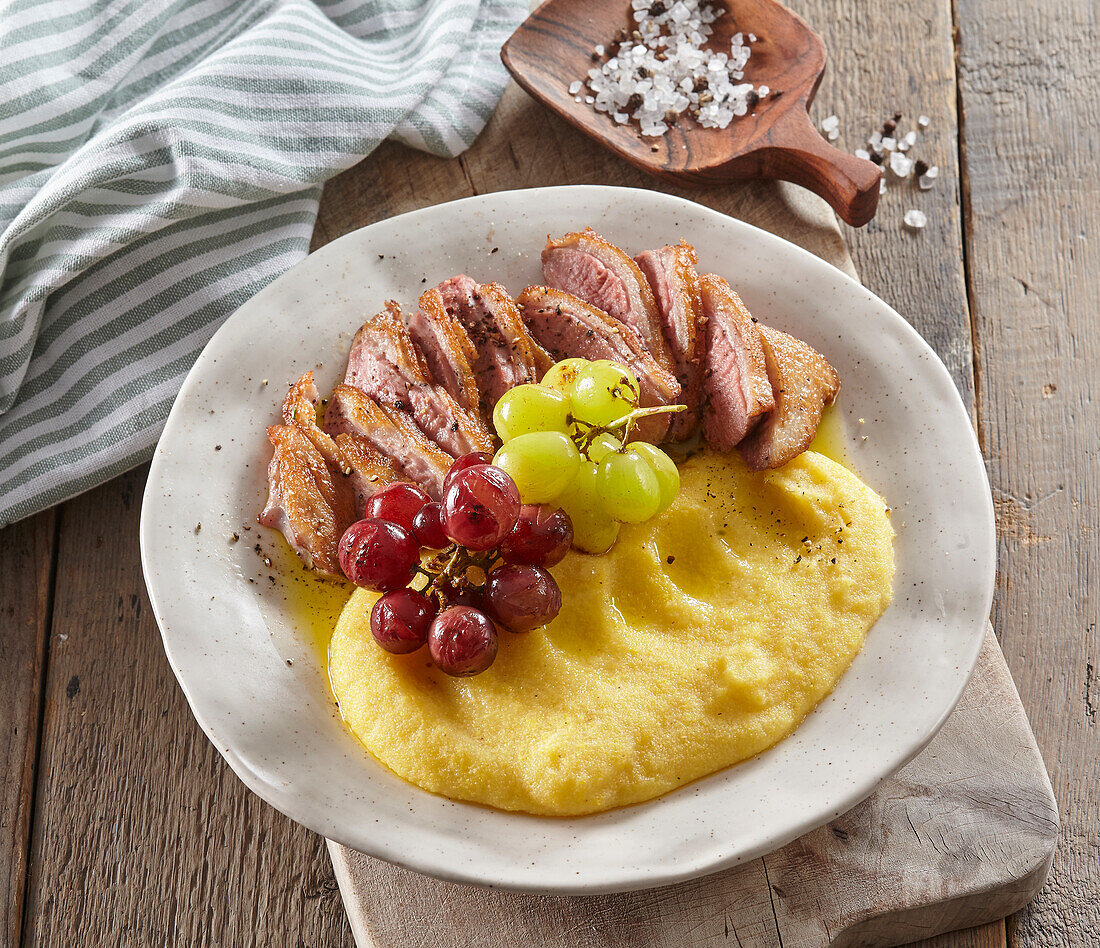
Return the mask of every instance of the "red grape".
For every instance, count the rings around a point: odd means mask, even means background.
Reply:
[[[413,518],[432,499],[418,486],[408,482],[396,481],[375,492],[366,502],[364,516],[385,520],[403,527],[406,531],[413,532]]]
[[[495,659],[497,651],[497,632],[492,622],[482,611],[464,606],[453,606],[436,617],[429,628],[428,641],[432,659],[440,670],[451,676],[469,676],[478,674],[488,668]]]
[[[348,579],[360,586],[377,591],[385,591],[406,585],[409,580],[412,568],[419,558],[419,546],[409,532],[400,526],[377,518],[366,518],[350,526],[341,537],[338,550],[340,565]]]
[[[409,588],[405,587],[392,590],[379,598],[371,611],[371,631],[378,644],[387,651],[398,654],[413,652],[426,644],[430,625],[436,615],[436,609],[424,594]]]
[[[521,509],[515,528],[504,538],[500,546],[500,553],[506,562],[547,567],[555,565],[562,560],[570,548],[573,540],[573,527],[569,517],[562,509],[554,509],[547,506],[524,505]]]
[[[454,460],[445,476],[443,484],[443,491],[445,492],[452,478],[463,470],[476,465],[491,464],[492,460],[492,455],[484,452],[471,452]]]
[[[467,468],[452,477],[443,495],[441,520],[444,531],[454,541],[472,551],[485,551],[498,546],[502,539],[514,528],[521,506],[519,494],[515,484],[506,472],[490,465],[479,464]]]
[[[496,568],[489,574],[485,587],[485,596],[491,616],[504,627],[514,632],[526,632],[545,625],[557,615],[561,605],[561,592],[552,574],[538,566],[505,564]]]
[[[432,549],[442,549],[449,545],[450,541],[442,527],[441,520],[441,507],[439,503],[432,502],[424,505],[415,515],[412,522],[413,533],[422,546]]]

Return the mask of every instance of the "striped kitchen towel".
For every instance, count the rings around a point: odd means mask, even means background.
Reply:
[[[215,329],[243,302],[307,253],[323,182],[391,138],[442,156],[454,156],[470,144],[490,116],[506,82],[498,49],[527,12],[524,0],[0,0],[0,526],[88,489],[148,458],[184,376]]]

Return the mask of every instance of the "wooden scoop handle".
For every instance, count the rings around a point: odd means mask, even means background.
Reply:
[[[828,143],[814,127],[805,110],[793,109],[769,133],[769,152],[762,169],[766,175],[806,187],[825,199],[845,222],[853,226],[862,226],[872,219],[877,209],[881,169],[873,163],[846,153]]]

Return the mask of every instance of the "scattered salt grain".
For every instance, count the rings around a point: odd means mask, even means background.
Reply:
[[[919,210],[915,209],[909,209],[904,216],[904,222],[907,227],[918,230],[924,228],[927,223],[927,218],[925,214]]]
[[[925,128],[929,126],[930,120],[928,116],[922,114],[918,118],[918,124],[921,128]]]
[[[886,151],[893,152],[897,146],[897,140],[893,137],[883,137],[881,140],[881,147]]]
[[[823,132],[828,133],[839,130],[839,119],[837,115],[834,114],[827,117],[821,121],[821,128]]]
[[[865,149],[861,148],[857,148],[854,153],[856,157],[865,160],[869,160],[871,154]]]
[[[703,48],[713,31],[712,25],[725,11],[702,0],[630,0],[636,27],[632,32],[621,31],[610,46],[596,45],[593,58],[599,61],[609,51],[610,58],[589,70],[583,84],[573,83],[569,88],[587,86],[586,101],[621,125],[632,119],[639,124],[642,136],[661,136],[686,112],[703,127],[726,128],[735,117],[750,114],[761,99],[772,91],[743,80],[755,35],[735,33],[731,38],[728,52]]]
[[[918,183],[921,190],[927,190],[933,187],[935,179],[938,177],[938,166],[933,165],[926,170],[918,179]]]
[[[578,80],[573,82],[569,85],[568,90],[571,95],[575,95],[581,91],[583,83]]]
[[[887,189],[887,181],[885,176],[882,176],[880,179],[879,191],[880,195],[886,193]]]
[[[912,167],[912,160],[904,153],[895,151],[891,153],[889,160],[889,166],[891,171],[899,178],[904,178],[908,176]]]
[[[912,147],[917,142],[917,134],[915,130],[911,130],[904,136],[903,140],[908,147]]]

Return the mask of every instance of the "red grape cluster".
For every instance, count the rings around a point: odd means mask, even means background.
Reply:
[[[347,529],[339,544],[340,564],[346,576],[359,586],[383,593],[371,612],[371,632],[381,648],[394,653],[410,653],[427,644],[434,663],[445,673],[456,676],[478,675],[492,664],[497,652],[497,626],[518,633],[540,628],[556,616],[561,606],[561,591],[547,568],[561,561],[572,545],[573,531],[569,517],[562,510],[523,504],[512,478],[483,453],[472,453],[455,460],[444,479],[442,502],[436,503],[415,484],[395,481],[368,499],[364,518]],[[437,551],[421,562],[423,549]]]

